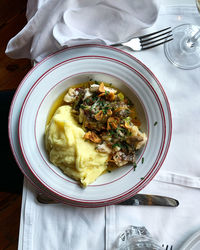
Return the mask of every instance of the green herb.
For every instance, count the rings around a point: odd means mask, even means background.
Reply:
[[[100,85],[98,81],[95,80],[95,84]]]
[[[128,129],[120,127],[116,128],[116,130],[119,134],[121,137],[122,135],[121,136],[119,132],[119,131],[123,133],[123,136],[125,135],[129,136],[133,135],[132,134]]]
[[[118,136],[117,132],[115,130],[111,129],[110,131],[109,129],[109,135],[111,135],[113,137],[117,138]]]
[[[109,134],[111,135],[115,135],[117,133],[113,130],[109,130]],[[110,126],[110,123],[109,124]]]
[[[88,98],[90,97],[86,98],[85,102],[86,104],[90,104],[90,98]]]
[[[154,123],[154,125],[155,127],[158,123],[156,120]]]
[[[103,107],[105,103],[105,101],[103,100],[99,100],[97,101],[100,107]]]
[[[127,132],[127,136],[131,136],[132,135],[132,131],[131,133],[128,129]]]
[[[124,141],[122,141],[121,144],[121,148],[128,150],[128,144]]]
[[[118,147],[122,148],[121,147],[121,144],[120,143],[116,143],[112,145],[113,148]]]
[[[124,121],[126,121],[129,125],[131,121],[131,117],[129,116],[125,118],[124,117]]]
[[[124,95],[120,92],[121,93],[117,93],[119,94],[117,95],[120,100],[120,101],[124,101]]]
[[[127,98],[126,97],[127,101],[127,104],[133,106],[135,105]]]
[[[144,157],[142,157],[142,165],[144,162]]]
[[[145,177],[141,177],[141,180],[145,179],[143,178]]]
[[[111,170],[108,170],[108,173],[111,173]]]
[[[80,108],[85,109],[88,107],[86,106],[82,104],[81,103]]]
[[[96,101],[98,98],[97,94],[96,96],[92,96],[92,101]]]
[[[134,162],[133,166],[134,172],[136,170],[137,166],[136,162]]]
[[[106,106],[102,109],[103,113],[103,114],[107,114],[107,112],[109,108],[110,107]]]
[[[126,109],[124,110],[124,114],[126,117],[130,115],[130,110]]]
[[[126,133],[126,129],[121,127],[120,127],[116,128],[117,133],[118,132],[121,131],[122,133]]]

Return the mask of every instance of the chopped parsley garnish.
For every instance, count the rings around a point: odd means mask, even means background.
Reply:
[[[144,162],[144,157],[142,157],[142,165]]]
[[[141,177],[141,180],[145,179],[143,178],[145,177]]]
[[[103,107],[105,105],[105,101],[103,100],[97,100],[98,103],[100,107]]]
[[[137,166],[136,162],[134,162],[133,166],[134,172],[136,170]]]
[[[118,134],[117,133],[114,129],[110,129],[109,131],[109,135],[115,138],[118,138]]]
[[[109,108],[109,106],[105,106],[104,108],[103,106],[102,112],[103,110],[103,114],[107,114],[107,112]]]
[[[93,95],[92,97],[92,101],[96,101],[98,98],[98,96],[97,95]]]
[[[154,125],[155,127],[158,123],[156,120],[154,123]]]
[[[121,148],[127,149],[128,151],[128,144],[124,141],[123,141],[119,144],[121,144]]]
[[[135,106],[134,105],[128,98],[126,98],[127,100],[127,104],[131,106]]]
[[[90,104],[90,98],[86,98],[85,102],[86,104]]]
[[[121,147],[121,144],[120,143],[116,143],[112,145],[113,148],[118,147],[122,148]]]
[[[80,108],[85,109],[88,107],[86,106],[82,104],[81,103]]]

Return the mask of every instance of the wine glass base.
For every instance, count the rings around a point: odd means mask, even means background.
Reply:
[[[169,43],[165,43],[164,47],[164,51],[166,56],[169,61],[177,67],[183,69],[194,69],[198,67],[200,67],[200,39],[196,41],[195,45],[191,47],[191,44],[187,42],[191,37],[195,35],[200,29],[200,27],[195,25],[188,24],[184,24],[174,28],[172,31],[173,35],[173,41],[167,42]]]

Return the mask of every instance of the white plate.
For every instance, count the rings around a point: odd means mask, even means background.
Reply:
[[[124,52],[111,47],[96,45],[83,45],[69,48],[58,52],[45,59],[39,64],[34,67],[25,78],[20,85],[16,93],[11,106],[9,118],[9,135],[13,153],[19,166],[22,171],[32,183],[55,198],[72,205],[85,206],[102,206],[115,203],[124,200],[133,195],[140,190],[150,181],[160,168],[166,156],[171,138],[171,114],[167,98],[159,82],[149,69],[134,57]],[[150,154],[145,154],[150,150],[147,145],[144,154],[145,161],[150,163],[149,168],[147,172],[142,172],[142,168],[137,168],[141,172],[139,176],[146,177],[142,180],[137,179],[131,187],[129,182],[120,190],[112,192],[109,191],[112,185],[124,184],[126,179],[132,177],[133,171],[130,169],[124,168],[125,173],[120,173],[117,178],[113,178],[113,182],[110,180],[111,176],[100,177],[97,182],[86,189],[87,191],[80,189],[74,182],[66,181],[66,177],[64,177],[52,167],[47,167],[49,177],[53,172],[57,177],[63,184],[52,187],[52,182],[45,178],[45,173],[38,172],[39,168],[35,168],[32,153],[25,156],[32,160],[28,167],[19,146],[19,141],[17,137],[18,120],[21,106],[26,95],[34,83],[37,82],[30,92],[24,104],[23,112],[27,111],[26,106],[32,95],[36,93],[37,87],[42,81],[38,80],[47,70],[59,63],[61,63],[57,68],[62,71],[71,64],[71,70],[68,76],[75,74],[82,69],[82,63],[84,59],[91,63],[89,68],[84,68],[82,72],[89,72],[93,74],[94,72],[104,72],[107,67],[99,70],[99,65],[103,63],[97,63],[95,67],[94,60],[103,60],[108,64],[117,66],[118,69],[125,68],[128,72],[132,71],[135,76],[139,77],[141,82],[146,82],[151,95],[156,95],[157,103],[154,107],[159,109],[153,114],[149,109],[145,100],[147,96],[138,96],[145,107],[147,116],[153,118],[149,123],[149,130],[153,131],[152,122],[158,121],[158,125],[155,128],[159,133],[153,135],[158,137],[159,145],[159,149],[155,149],[158,154],[155,156],[154,160],[148,158]],[[73,186],[69,193],[64,190],[66,183]],[[39,145],[39,151],[41,154],[41,158],[37,158],[38,164],[45,154]],[[44,82],[52,73],[56,70],[52,70],[45,74]],[[116,73],[109,70],[106,73],[117,76],[119,71]],[[27,132],[24,132],[23,137],[22,141],[26,141]],[[107,191],[108,196],[102,195],[102,189]],[[73,72],[74,65],[78,65],[79,69]],[[61,75],[61,82],[68,75]],[[34,110],[40,113],[40,109],[35,106]],[[38,146],[30,144],[32,149]],[[111,58],[106,61],[105,56]],[[150,136],[149,145],[151,140],[155,141]],[[127,76],[121,75],[122,79]],[[83,59],[82,56],[88,57]],[[71,192],[75,189],[75,193]],[[91,71],[91,66],[94,69]],[[51,88],[56,83],[54,82]],[[60,91],[64,90],[61,87]],[[96,192],[97,189],[101,191]]]
[[[190,237],[183,245],[180,249],[181,250],[199,250],[200,248],[200,231],[197,232]]]

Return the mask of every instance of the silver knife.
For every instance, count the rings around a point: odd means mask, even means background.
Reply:
[[[120,203],[117,204],[120,205],[142,205],[159,206],[163,206],[176,207],[179,205],[179,201],[173,198],[169,197],[156,195],[144,194],[136,194],[136,195]]]
[[[140,205],[159,206],[177,207],[179,204],[178,200],[168,197],[156,195],[142,194],[136,194],[136,195],[120,203],[115,204],[118,205],[132,205],[136,206]],[[56,201],[51,198],[40,192],[40,193],[37,194],[37,200],[39,203],[46,204],[56,204],[61,202]]]

